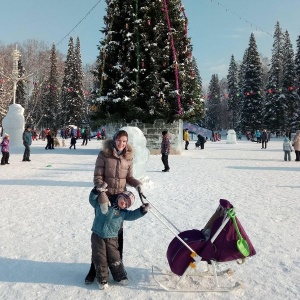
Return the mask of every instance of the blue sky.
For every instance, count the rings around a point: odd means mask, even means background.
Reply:
[[[258,49],[261,54],[270,58],[273,42],[273,35],[276,22],[278,21],[284,31],[288,30],[294,50],[296,52],[296,40],[300,33],[300,23],[299,19],[300,7],[300,0],[209,0],[182,0],[186,15],[189,21],[188,34],[194,47],[193,54],[196,58],[200,69],[200,74],[205,85],[210,81],[212,74],[219,74],[219,78],[226,77],[232,53],[237,61],[241,60],[248,45],[251,32],[255,34]],[[49,1],[39,0],[0,0],[1,13],[0,22],[0,42],[6,45],[13,43],[21,43],[28,39],[35,39],[49,44],[56,43],[59,50],[66,54],[69,36],[80,37],[83,64],[94,62],[98,54],[97,46],[102,36],[99,31],[102,27],[106,4],[105,0],[53,0]],[[79,22],[81,23],[65,38],[64,38]],[[83,19],[84,17],[95,5],[95,8]]]

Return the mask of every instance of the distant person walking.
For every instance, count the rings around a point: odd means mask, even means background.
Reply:
[[[291,143],[288,137],[285,137],[284,140],[283,145],[284,157],[284,161],[291,161],[291,157],[292,147]]]
[[[260,149],[265,149],[267,148],[268,136],[266,129],[264,129],[261,135],[262,148]]]
[[[212,130],[211,139],[212,142],[215,142],[216,141],[215,137],[215,133],[214,130]]]
[[[86,130],[86,135],[88,140],[91,141],[91,129],[89,126]]]
[[[197,142],[195,144],[196,147],[201,147],[201,149],[204,149],[204,145],[206,141],[205,137],[200,134],[197,135],[198,139]]]
[[[26,128],[23,133],[23,144],[25,147],[24,155],[23,156],[23,160],[21,161],[31,161],[30,158],[30,146],[32,143],[31,127],[28,125],[27,124]]]
[[[45,148],[45,150],[50,149],[54,149],[54,131],[51,129],[50,128],[47,132],[46,138],[47,140],[47,144]]]
[[[300,130],[298,130],[297,129],[296,134],[293,140],[293,145],[295,152],[296,157],[295,161],[300,161]]]
[[[260,143],[261,141],[261,133],[258,129],[255,134],[257,143]]]
[[[97,140],[101,140],[101,134],[100,130],[98,130],[97,135]]]
[[[76,148],[77,137],[76,136],[72,136],[71,138],[69,150],[70,149],[71,149],[73,146],[75,150]]]
[[[81,134],[81,136],[83,140],[82,139],[82,144],[80,145],[84,146],[82,145],[87,145],[88,141],[87,130],[84,130],[84,128]]]
[[[9,164],[9,162],[8,162],[10,154],[9,153],[9,138],[10,138],[9,134],[5,133],[4,137],[0,145],[2,148],[1,153],[2,151],[1,165]]]
[[[190,140],[188,130],[187,128],[184,130],[183,139],[185,142],[185,150],[188,150],[189,142]]]
[[[101,136],[104,141],[106,138],[106,130],[107,129],[103,128],[101,130]]]
[[[168,161],[168,156],[170,152],[170,143],[169,139],[168,132],[167,130],[163,131],[162,130],[162,135],[161,152],[162,155],[161,159],[163,163],[164,167],[165,168],[161,171],[164,172],[169,172],[170,169]]]

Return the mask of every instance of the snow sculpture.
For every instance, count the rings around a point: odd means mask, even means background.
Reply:
[[[128,134],[128,140],[129,144],[133,146],[134,150],[133,167],[133,176],[138,179],[141,180],[145,177],[146,171],[146,165],[149,158],[150,153],[148,149],[146,147],[146,139],[143,133],[138,127],[130,126],[126,126],[119,129],[121,130],[125,130]]]
[[[3,127],[3,134],[7,132],[10,136],[10,146],[13,147],[21,146],[23,145],[23,141],[22,137],[24,129],[24,125],[25,121],[24,116],[24,108],[19,104],[13,104],[9,106],[9,109],[7,114],[3,119],[2,123]]]
[[[235,130],[231,129],[227,131],[227,144],[237,144],[236,138],[236,134]]]

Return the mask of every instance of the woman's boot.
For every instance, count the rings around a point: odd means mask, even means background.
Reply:
[[[93,283],[96,276],[96,272],[94,263],[92,261],[91,264],[90,269],[85,279],[85,284],[89,284]]]

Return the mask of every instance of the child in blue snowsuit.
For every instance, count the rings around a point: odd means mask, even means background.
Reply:
[[[96,278],[100,289],[105,289],[109,287],[108,284],[109,275],[108,268],[110,269],[113,279],[123,286],[128,284],[127,274],[120,256],[120,253],[118,247],[118,233],[124,220],[129,221],[134,221],[144,216],[149,211],[149,203],[145,204],[138,208],[132,211],[126,210],[134,203],[134,195],[129,190],[119,194],[110,204],[106,203],[99,205],[98,201],[99,191],[95,188],[90,192],[89,202],[95,209],[95,217],[92,228],[91,242],[92,246],[92,260],[95,266],[96,272]],[[106,208],[102,206],[106,204]]]
[[[287,136],[286,138],[285,136],[283,144],[284,157],[284,161],[291,161],[291,158],[292,146],[290,141]]]

